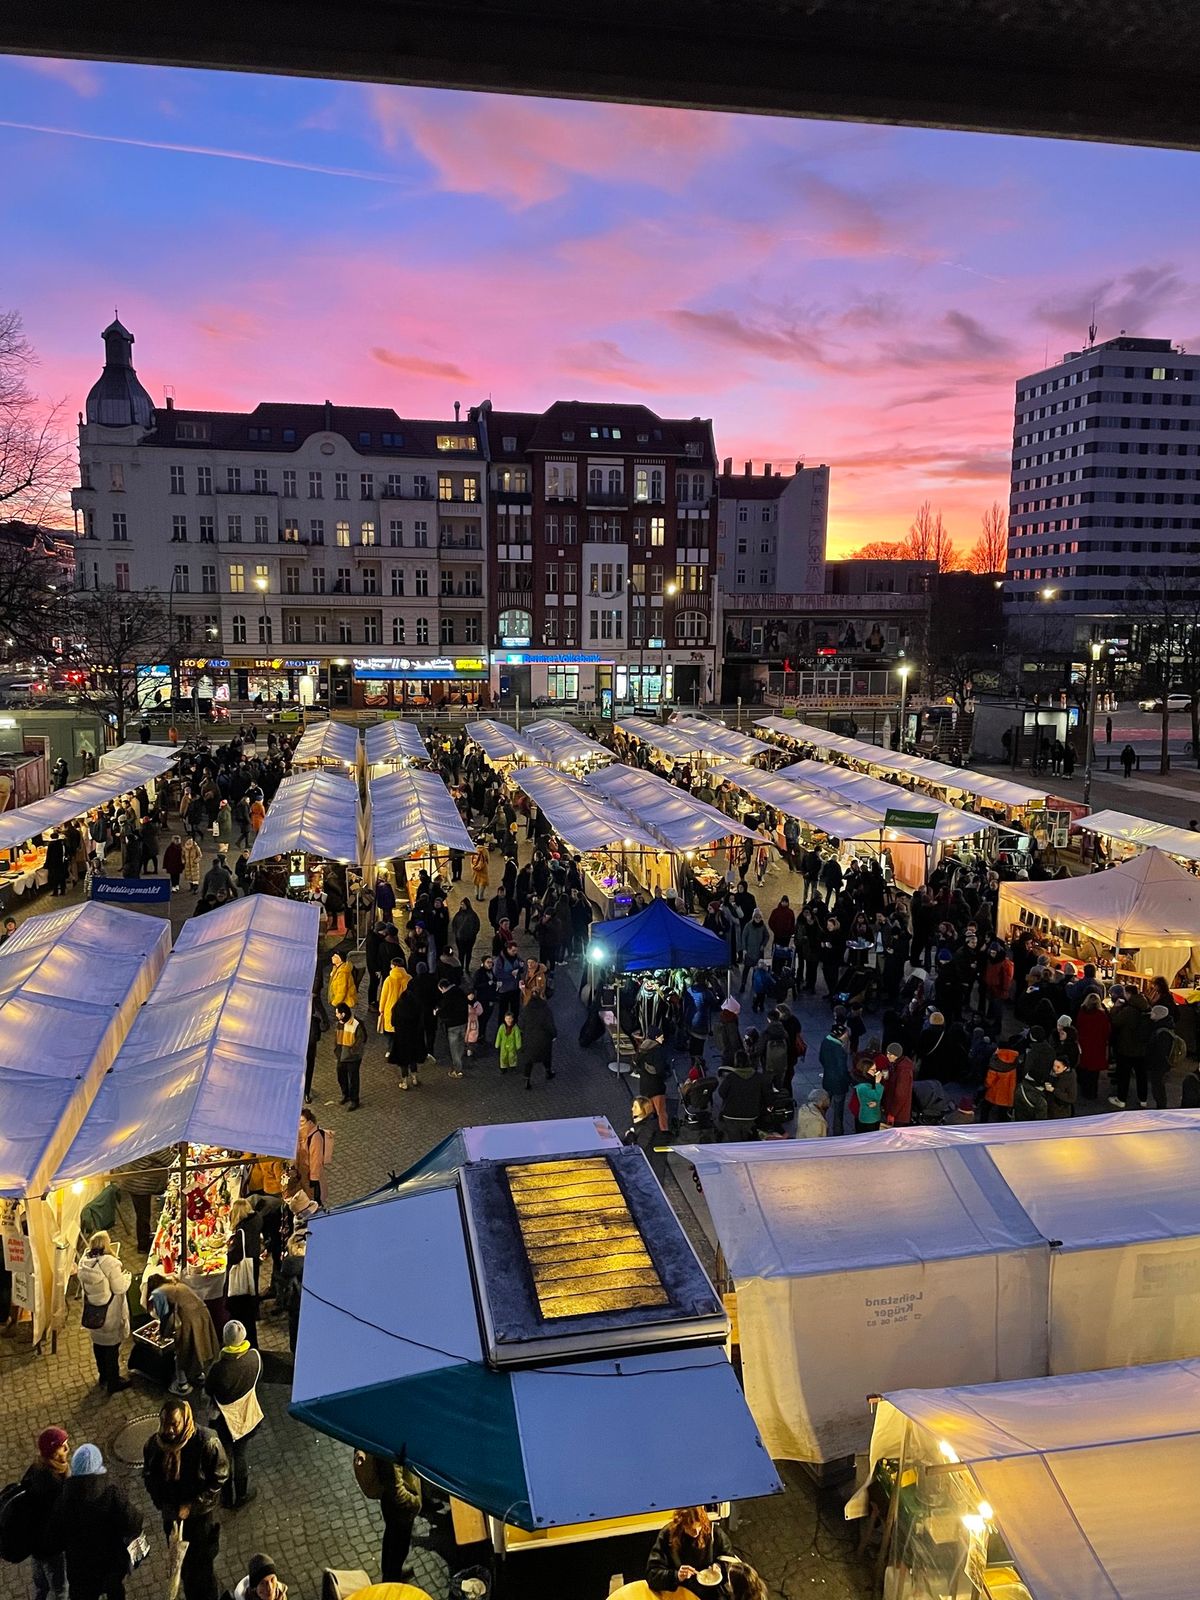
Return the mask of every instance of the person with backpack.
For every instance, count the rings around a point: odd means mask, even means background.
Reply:
[[[48,1600],[48,1596],[63,1597],[66,1592],[65,1562],[61,1549],[55,1549],[50,1537],[51,1520],[70,1469],[70,1450],[67,1432],[59,1427],[47,1427],[37,1436],[37,1456],[19,1481],[0,1491],[0,1559],[17,1565],[27,1559],[32,1561],[33,1600]]]
[[[403,1570],[410,1550],[414,1520],[423,1507],[420,1476],[403,1462],[392,1461],[357,1449],[353,1459],[354,1476],[364,1497],[379,1503],[383,1515],[384,1529],[381,1557],[381,1583],[403,1583]]]
[[[1173,1031],[1171,1013],[1165,1005],[1157,1004],[1148,1012],[1152,1030],[1147,1053],[1147,1073],[1149,1088],[1156,1109],[1166,1109],[1168,1105],[1166,1082],[1171,1069],[1183,1066],[1186,1059],[1186,1047],[1181,1036]]]
[[[70,1470],[52,1512],[47,1535],[50,1547],[63,1553],[70,1600],[125,1600],[125,1580],[131,1568],[131,1547],[143,1534],[143,1518],[116,1482],[110,1479],[99,1447],[89,1443],[79,1446],[70,1458]]]
[[[132,1280],[132,1274],[124,1270],[108,1233],[102,1230],[91,1234],[87,1250],[77,1265],[77,1275],[83,1295],[82,1324],[92,1342],[99,1379],[110,1395],[130,1387],[130,1379],[121,1376],[119,1368],[120,1346],[132,1334],[127,1296]]]

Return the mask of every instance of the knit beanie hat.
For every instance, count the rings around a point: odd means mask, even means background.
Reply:
[[[243,1323],[237,1320],[228,1320],[224,1326],[223,1333],[223,1346],[227,1348],[242,1344],[247,1338],[247,1331]]]
[[[265,1577],[276,1575],[276,1566],[272,1559],[266,1555],[259,1553],[251,1556],[248,1567],[248,1588],[253,1591]]]
[[[62,1445],[67,1441],[68,1433],[60,1427],[52,1426],[45,1429],[38,1435],[36,1443],[39,1456],[44,1460],[49,1460]]]
[[[94,1444],[88,1443],[78,1447],[71,1457],[70,1472],[72,1477],[103,1475],[106,1471],[101,1452]]]

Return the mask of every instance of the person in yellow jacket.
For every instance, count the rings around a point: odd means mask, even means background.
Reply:
[[[357,1002],[357,988],[353,969],[341,954],[335,951],[332,956],[332,966],[328,984],[327,998],[331,1009],[343,1004],[353,1009]]]
[[[393,1008],[409,985],[410,976],[401,957],[394,957],[391,962],[390,969],[380,988],[378,1007],[378,1026],[381,1033],[388,1034],[392,1032],[391,1020]]]

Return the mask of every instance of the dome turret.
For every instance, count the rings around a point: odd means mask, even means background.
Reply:
[[[150,395],[138,379],[132,363],[132,346],[135,338],[117,317],[102,333],[105,347],[105,364],[100,377],[87,396],[85,413],[87,422],[112,427],[140,426],[149,429],[154,423],[154,408]]]

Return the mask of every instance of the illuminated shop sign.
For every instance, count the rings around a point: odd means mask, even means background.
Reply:
[[[488,665],[486,658],[471,657],[467,658],[425,658],[374,657],[370,658],[355,658],[352,663],[354,678],[359,681],[384,681],[400,679],[420,680],[479,679],[487,677]]]

